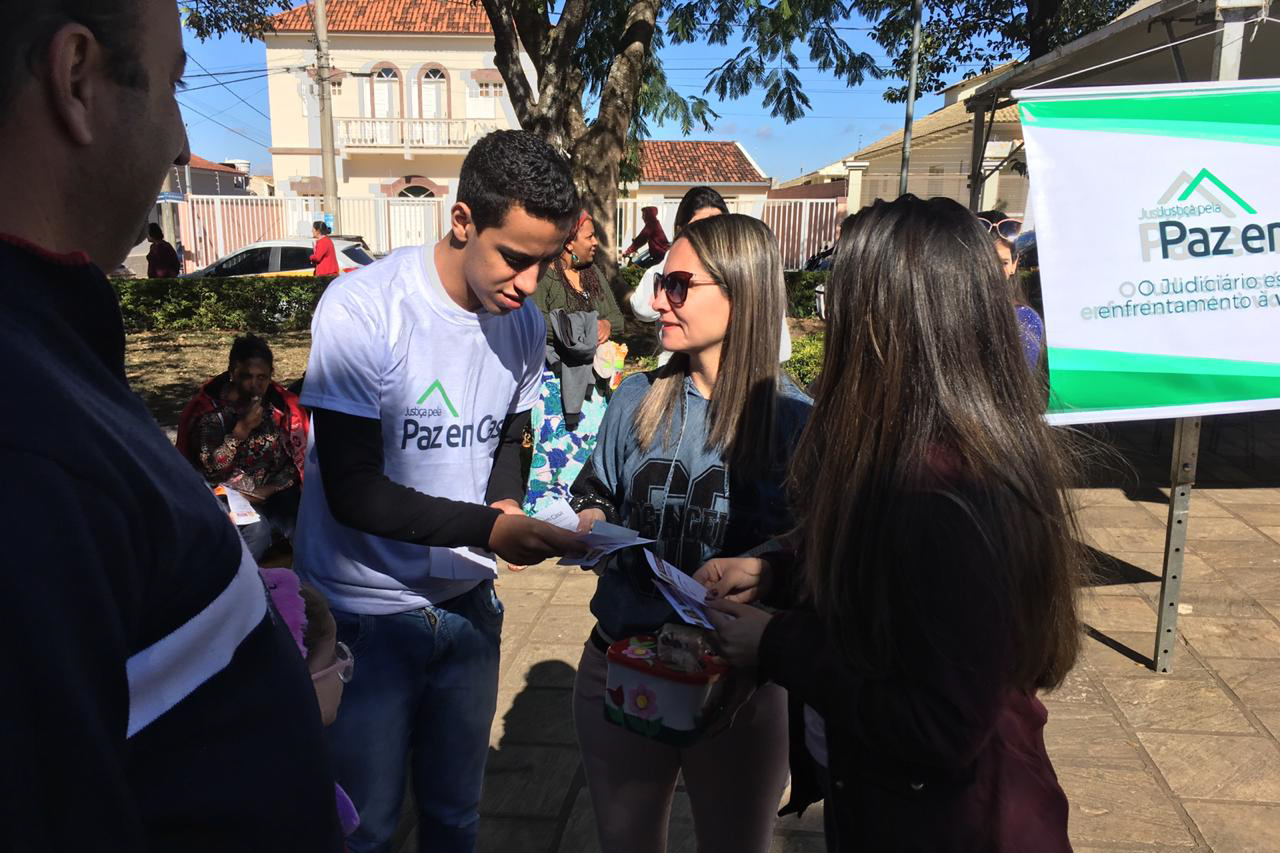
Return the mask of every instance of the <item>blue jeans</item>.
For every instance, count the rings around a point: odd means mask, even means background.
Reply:
[[[334,610],[339,639],[350,647],[357,662],[353,679],[346,687],[337,718],[327,732],[338,780],[354,802],[360,816],[360,828],[347,840],[352,853],[389,852],[403,804],[407,773],[411,768],[419,823],[418,850],[436,853],[471,853],[475,847],[482,784],[498,690],[499,650],[503,611],[491,581],[484,581],[471,591],[435,606],[393,615],[355,614]]]

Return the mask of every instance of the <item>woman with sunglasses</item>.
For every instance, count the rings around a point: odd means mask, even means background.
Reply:
[[[1021,278],[1014,242],[1021,233],[1022,221],[1006,217],[1003,211],[993,210],[977,214],[979,221],[989,229],[998,258],[1007,281],[1010,286],[1024,352],[1028,365],[1034,370],[1040,366],[1045,336],[1044,324],[1041,316],[1029,303]]]
[[[791,449],[808,414],[810,402],[778,369],[778,343],[786,293],[776,239],[764,222],[732,213],[691,223],[671,248],[652,300],[671,360],[656,371],[631,376],[614,392],[593,455],[573,489],[582,527],[604,519],[629,526],[654,542],[656,554],[689,575],[714,556],[743,554],[791,527],[782,486]],[[660,853],[666,849],[667,826],[677,777],[682,775],[690,798],[700,852],[764,853],[769,847],[777,804],[787,780],[785,699],[775,686],[763,686],[743,704],[724,731],[681,750],[606,722],[603,711],[607,645],[618,639],[653,632],[680,619],[656,589],[642,549],[633,547],[604,563],[590,609],[598,622],[584,648],[575,684],[574,717],[602,849],[614,853]]]
[[[1026,368],[1004,281],[984,228],[955,201],[904,196],[892,202],[879,201],[844,221],[832,271],[823,368],[818,378],[813,415],[796,449],[790,487],[798,520],[794,572],[781,561],[748,567],[747,561],[721,560],[711,611],[726,657],[789,689],[793,722],[791,812],[823,799],[828,851],[929,851],[933,853],[1068,853],[1068,804],[1044,746],[1046,711],[1035,693],[1059,686],[1077,659],[1080,631],[1074,598],[1083,570],[1066,490],[1068,469],[1059,439],[1045,422],[1038,388]],[[787,609],[773,615],[740,601],[757,596]]]

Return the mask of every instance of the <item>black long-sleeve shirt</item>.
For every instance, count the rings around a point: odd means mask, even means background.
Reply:
[[[336,521],[356,530],[394,540],[430,546],[450,547],[465,546],[487,548],[491,531],[501,511],[492,507],[428,495],[392,480],[383,471],[383,435],[380,421],[324,409],[313,409],[316,449],[330,511]],[[521,503],[525,490],[525,478],[520,456],[524,432],[531,420],[529,411],[508,415],[487,487],[486,504],[508,499]]]

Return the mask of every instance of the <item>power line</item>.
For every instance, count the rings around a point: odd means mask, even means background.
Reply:
[[[237,129],[223,123],[211,115],[204,112],[188,104],[182,104],[183,109],[188,109],[205,119],[211,121],[224,129],[237,135],[265,149],[270,149],[269,145],[251,137]]]
[[[225,84],[221,82],[216,82],[195,86],[190,86],[180,89],[180,93],[189,93],[219,87],[226,88]],[[255,81],[264,79],[271,75],[268,73],[242,78],[237,80],[231,81],[231,84]]]
[[[214,116],[218,116],[236,108],[238,104],[233,103],[211,114]],[[197,126],[210,119],[202,119],[187,126],[189,128]],[[259,95],[267,91],[267,87],[265,86],[255,92],[253,96]]]
[[[229,69],[216,72],[208,72],[199,74],[193,73],[185,73],[183,79],[214,77],[236,76],[244,74],[255,74],[266,73],[273,70],[265,67],[259,68],[245,68]],[[202,68],[205,67],[188,54],[189,58]]]
[[[237,98],[239,101],[270,121],[270,116],[245,99],[245,98],[233,90],[224,82],[214,74],[214,79],[227,91]],[[188,57],[199,67],[207,73],[212,73],[193,56]]]

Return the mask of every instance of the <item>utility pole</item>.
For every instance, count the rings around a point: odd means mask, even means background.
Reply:
[[[337,192],[336,160],[330,84],[330,64],[325,0],[314,0],[312,7],[312,17],[316,40],[317,65],[315,78],[318,85],[318,91],[322,168],[324,188],[324,211],[333,217],[333,231],[341,233],[340,216]]]
[[[917,93],[919,51],[920,45],[920,34],[922,19],[922,0],[914,0],[913,14],[914,18],[911,56],[904,128],[899,194],[906,194],[908,186],[909,164],[913,125],[914,104]]]
[[[159,205],[160,211],[160,225],[166,240],[171,241],[176,247],[180,242],[177,225],[175,202],[171,200],[171,195],[177,191],[175,178],[176,166],[170,166],[166,173],[162,191],[166,200]]]

